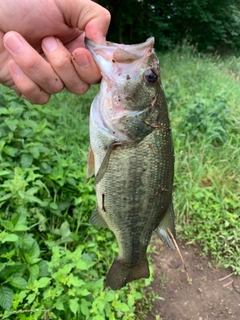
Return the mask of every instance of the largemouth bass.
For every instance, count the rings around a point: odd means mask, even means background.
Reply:
[[[106,284],[114,290],[121,288],[131,281],[149,277],[149,270],[146,252],[152,233],[155,230],[161,240],[174,249],[175,245],[167,230],[169,228],[175,238],[174,214],[172,202],[172,191],[174,167],[174,155],[170,124],[167,106],[160,78],[159,61],[154,52],[154,38],[150,37],[145,43],[134,45],[123,45],[108,42],[106,46],[93,43],[86,39],[86,46],[91,52],[102,73],[102,79],[99,93],[92,103],[90,114],[90,148],[88,157],[87,178],[95,174],[95,180],[97,200],[97,206],[90,220],[95,225],[108,228],[116,235],[120,253],[113,263],[106,277]]]

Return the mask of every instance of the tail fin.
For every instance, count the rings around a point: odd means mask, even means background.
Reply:
[[[113,290],[117,290],[123,287],[129,282],[143,278],[147,278],[150,276],[147,259],[137,264],[130,266],[119,259],[115,259],[107,275],[106,280],[106,284]]]

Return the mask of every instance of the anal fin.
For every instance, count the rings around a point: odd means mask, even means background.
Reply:
[[[161,240],[165,243],[172,249],[176,249],[176,247],[173,241],[168,233],[167,229],[171,229],[170,230],[175,240],[176,236],[176,234],[174,220],[174,212],[172,203],[171,203],[168,208],[162,220],[161,220],[159,225],[155,230],[156,233],[160,239]]]
[[[90,219],[90,223],[97,226],[105,228],[108,228],[108,226],[105,220],[104,220],[99,212],[99,211],[98,207],[96,207]]]

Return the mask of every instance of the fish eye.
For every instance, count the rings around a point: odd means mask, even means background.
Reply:
[[[144,74],[146,82],[151,84],[155,83],[158,79],[158,77],[156,73],[151,69],[147,69],[149,70],[146,70],[145,75]]]

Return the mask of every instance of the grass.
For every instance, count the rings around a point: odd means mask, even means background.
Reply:
[[[186,47],[182,52],[172,52],[160,57],[162,68],[162,77],[172,122],[176,158],[175,173],[175,187],[174,198],[178,232],[179,238],[200,243],[204,252],[208,252],[216,259],[220,266],[232,267],[235,272],[240,273],[239,247],[240,243],[239,233],[240,229],[239,215],[240,211],[240,183],[239,179],[240,173],[240,143],[239,139],[240,127],[240,59],[233,57],[223,58],[199,55],[190,48]]]

